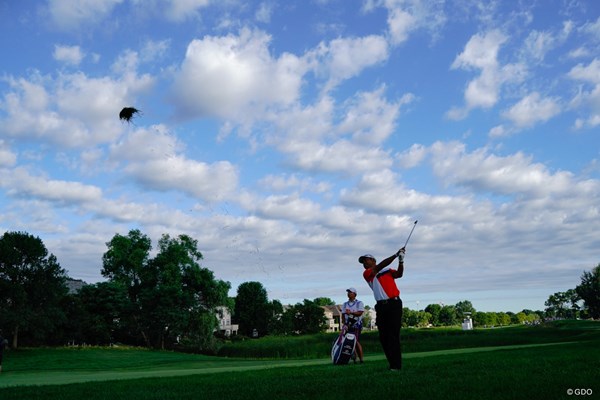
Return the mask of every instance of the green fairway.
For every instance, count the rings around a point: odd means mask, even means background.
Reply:
[[[121,380],[157,377],[170,377],[231,372],[251,371],[289,367],[299,367],[331,364],[331,359],[301,360],[254,361],[234,360],[216,360],[212,358],[182,365],[169,365],[147,366],[142,369],[137,368],[129,370],[116,369],[112,370],[95,370],[91,371],[79,370],[49,371],[24,371],[3,374],[0,380],[0,388],[12,386],[59,385],[97,381]],[[454,349],[405,354],[404,358],[408,359],[483,352],[499,350],[510,350],[524,348],[566,345],[570,343],[562,343],[506,346]],[[384,355],[371,355],[368,360],[372,361],[385,360]]]
[[[465,347],[462,334],[445,330],[416,332],[411,339],[432,350],[405,352],[403,371],[394,373],[387,370],[387,362],[382,354],[368,353],[364,365],[332,366],[329,358],[279,359],[252,359],[217,357],[138,349],[60,348],[19,350],[9,354],[5,372],[0,375],[0,400],[23,399],[82,399],[88,400],[187,399],[209,398],[214,399],[323,399],[344,397],[406,399],[473,399],[568,398],[568,389],[589,389],[596,397],[600,391],[600,330],[600,323],[580,322],[553,325],[549,328],[502,329],[481,331],[473,334],[471,342],[477,344],[488,343],[490,337],[499,344],[494,346]],[[530,332],[539,334],[540,343],[536,343]],[[330,338],[325,334],[322,339],[326,344]],[[251,341],[247,344],[254,347],[257,342]]]

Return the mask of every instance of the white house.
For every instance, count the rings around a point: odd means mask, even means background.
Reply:
[[[219,328],[218,326],[219,333],[223,334],[227,336],[237,335],[239,327],[239,324],[231,324],[231,319],[232,315],[230,309],[224,306],[220,306],[216,308],[218,321],[219,321]]]

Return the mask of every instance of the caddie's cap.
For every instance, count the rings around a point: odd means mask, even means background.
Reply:
[[[370,254],[366,254],[364,255],[359,257],[358,261],[362,264],[365,258],[375,259],[376,258],[372,255]]]
[[[355,294],[356,296],[357,292],[356,289],[353,287],[351,287],[345,290],[348,292],[351,292]]]

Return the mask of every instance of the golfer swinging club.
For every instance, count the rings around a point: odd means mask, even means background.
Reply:
[[[403,306],[400,296],[400,292],[396,284],[395,279],[403,277],[404,267],[403,261],[406,247],[402,247],[398,252],[377,264],[376,260],[371,254],[366,254],[358,258],[359,263],[363,264],[364,270],[363,276],[373,291],[376,302],[375,308],[376,312],[376,321],[378,328],[380,341],[389,364],[390,371],[397,371],[401,369],[402,363],[401,354],[400,331],[401,327]],[[399,260],[398,269],[393,269],[389,266],[396,257]]]

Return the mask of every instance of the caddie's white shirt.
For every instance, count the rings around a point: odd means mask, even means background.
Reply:
[[[352,312],[363,311],[364,313],[364,305],[362,301],[354,299],[356,300],[352,301],[349,301],[345,302],[342,306],[342,310],[341,310],[344,316],[344,320],[346,321],[348,316],[345,313],[348,308]],[[363,315],[359,316],[354,316],[356,317],[358,322],[362,321]]]

